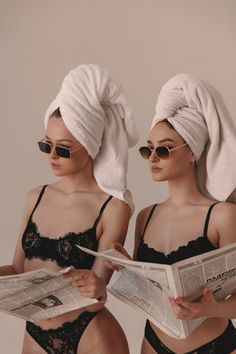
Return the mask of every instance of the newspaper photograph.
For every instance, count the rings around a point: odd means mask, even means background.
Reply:
[[[70,267],[58,272],[55,272],[45,268],[25,273],[7,276],[0,276],[0,311],[14,316],[34,322],[39,320],[51,318],[69,311],[84,307],[97,302],[97,300],[83,297],[79,293],[76,288],[71,287],[72,278],[63,276],[71,269]]]
[[[205,318],[203,317],[192,320],[178,320],[173,314],[171,305],[168,300],[169,296],[175,297],[179,296],[192,301],[197,301],[201,298],[203,286],[207,286],[214,295],[216,300],[222,300],[235,293],[236,293],[236,243],[212,251],[177,262],[172,265],[168,265],[135,261],[128,259],[121,253],[113,249],[102,252],[95,252],[85,248],[78,246],[82,250],[95,256],[101,257],[119,267],[119,271],[114,274],[108,286],[108,291],[114,296],[123,302],[145,313],[148,319],[161,329],[162,331],[175,338],[186,338],[199,324],[203,322]]]

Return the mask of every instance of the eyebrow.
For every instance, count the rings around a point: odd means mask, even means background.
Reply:
[[[58,139],[58,141],[63,142],[68,142],[72,143],[74,141],[67,139]],[[45,138],[52,140],[51,139],[51,138],[46,135],[45,134]]]
[[[172,139],[170,138],[164,138],[160,140],[158,140],[158,143],[172,142],[176,142]],[[153,142],[149,140],[146,142],[149,144],[153,144]]]

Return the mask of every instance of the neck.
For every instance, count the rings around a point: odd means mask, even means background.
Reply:
[[[177,205],[184,204],[194,204],[203,201],[205,198],[199,190],[197,184],[195,173],[193,171],[193,173],[171,180],[168,181],[169,192],[169,196],[168,201],[169,203]]]
[[[99,188],[93,174],[92,163],[92,161],[89,161],[83,168],[82,170],[77,172],[77,173],[72,174],[62,177],[60,181],[58,181],[58,187],[60,184],[60,188],[66,193],[81,192],[95,192],[99,191]]]

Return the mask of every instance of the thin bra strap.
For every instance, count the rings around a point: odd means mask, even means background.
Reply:
[[[204,227],[203,235],[207,237],[208,227],[211,213],[214,206],[219,203],[219,201],[215,203],[214,203],[209,207],[205,222]]]
[[[111,200],[113,196],[109,196],[107,200],[105,201],[100,210],[99,214],[94,223],[93,229],[94,227],[95,229],[97,225],[104,210],[109,201]]]
[[[152,207],[146,222],[143,232],[143,238],[145,233],[145,232],[149,222],[155,209],[158,204],[154,204],[153,207]]]
[[[36,203],[32,211],[29,219],[31,219],[33,215],[41,200],[47,186],[48,185],[44,185],[40,193]]]

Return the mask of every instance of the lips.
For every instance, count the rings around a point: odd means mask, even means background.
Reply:
[[[160,168],[155,166],[151,166],[151,171],[154,173],[156,173],[160,171],[162,169]]]
[[[59,169],[59,165],[57,164],[51,163],[51,168],[54,169]]]

